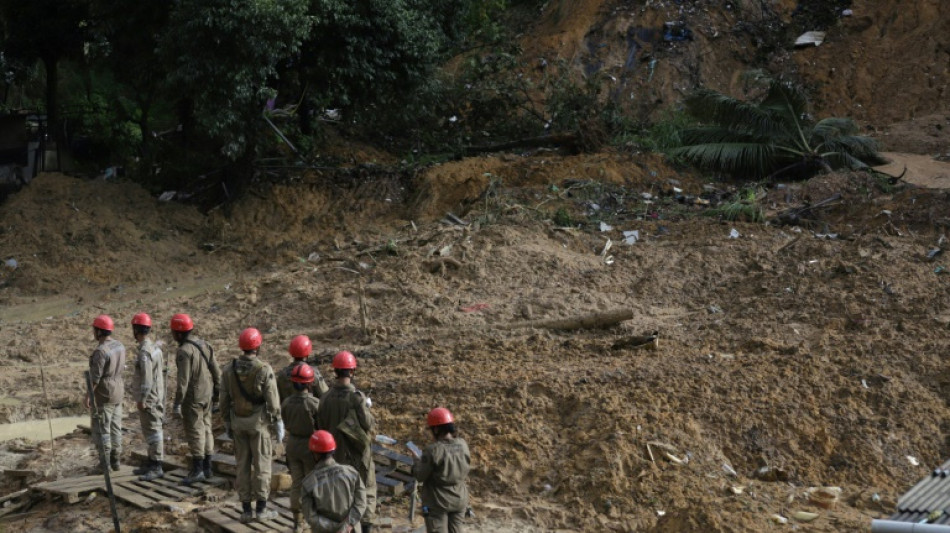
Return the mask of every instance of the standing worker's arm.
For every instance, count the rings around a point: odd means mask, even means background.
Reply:
[[[140,409],[144,408],[144,402],[154,385],[154,378],[151,357],[150,353],[140,348],[138,356],[138,363],[141,374],[141,386],[139,391],[136,391],[136,400]]]
[[[411,470],[412,475],[416,480],[424,483],[430,477],[434,470],[435,466],[434,460],[429,448],[423,451],[421,459],[414,463]]]
[[[262,374],[264,379],[261,388],[262,395],[265,401],[265,409],[267,416],[275,430],[278,442],[282,441],[284,436],[284,423],[281,417],[281,408],[276,383],[276,379],[272,370],[268,366],[266,368],[267,372]]]
[[[90,358],[90,379],[93,392],[95,391],[104,375],[106,363],[107,360],[103,351],[97,348]]]
[[[368,507],[366,488],[361,478],[357,476],[356,492],[354,496],[354,501],[348,513],[346,521],[347,524],[355,528],[356,525],[359,524]]]
[[[214,357],[214,349],[208,344],[209,354],[209,359],[208,361],[213,383],[213,390],[212,401],[216,402],[218,399],[222,383],[222,372]]]
[[[177,352],[176,360],[177,374],[177,383],[175,401],[175,407],[179,409],[190,384],[192,371],[192,356],[181,346]]]
[[[366,398],[364,395],[360,394],[359,396],[361,400],[356,408],[357,416],[359,422],[363,430],[370,435],[375,434],[376,430],[376,422],[367,405]]]

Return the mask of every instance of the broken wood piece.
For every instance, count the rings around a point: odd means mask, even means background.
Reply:
[[[634,314],[632,310],[626,309],[618,309],[609,311],[559,319],[547,319],[501,324],[490,326],[505,330],[531,328],[562,330],[593,329],[606,329],[617,325],[622,322],[633,318]]]
[[[646,448],[650,461],[655,464],[656,463],[654,455],[653,455],[651,447],[649,443],[646,443]]]
[[[659,334],[658,330],[655,330],[650,333],[642,335],[626,337],[618,340],[612,345],[612,349],[624,349],[622,348],[656,350],[658,347],[658,340]]]
[[[671,462],[678,465],[684,465],[688,464],[689,460],[688,455],[681,459],[674,455],[668,452],[664,452],[664,456]]]
[[[463,265],[461,262],[451,257],[441,257],[434,259],[423,262],[423,268],[427,270],[428,272],[433,273],[439,272],[444,273],[448,267],[452,267],[455,269],[461,269]]]

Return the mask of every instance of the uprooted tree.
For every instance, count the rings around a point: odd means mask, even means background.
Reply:
[[[699,126],[686,129],[680,133],[681,145],[668,151],[670,155],[681,158],[703,169],[725,172],[738,177],[754,179],[783,177],[805,179],[823,171],[830,171],[844,168],[861,169],[884,162],[878,154],[875,140],[858,134],[859,127],[850,119],[833,117],[814,121],[808,113],[808,99],[803,89],[788,82],[771,80],[765,96],[757,102],[744,101],[709,89],[701,89],[690,95],[685,102],[687,112],[700,122]]]

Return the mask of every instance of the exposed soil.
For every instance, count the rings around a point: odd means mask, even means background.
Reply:
[[[16,259],[16,268],[0,266],[0,418],[10,422],[47,416],[39,365],[45,366],[52,415],[82,415],[82,371],[93,346],[89,325],[95,315],[108,311],[121,325],[142,310],[164,325],[174,312],[188,311],[223,363],[237,354],[236,336],[253,324],[265,333],[264,358],[274,366],[286,364],[285,346],[295,334],[310,334],[326,375],[328,356],[344,346],[361,358],[357,384],[371,395],[382,434],[425,443],[424,414],[440,404],[453,410],[473,451],[474,531],[556,531],[755,532],[786,529],[771,517],[812,509],[822,516],[800,528],[815,531],[864,531],[870,519],[891,513],[898,495],[948,457],[950,377],[945,364],[950,323],[950,263],[944,251],[950,212],[945,156],[949,152],[947,4],[936,0],[851,2],[852,16],[832,18],[824,45],[795,51],[776,48],[804,24],[796,2],[548,1],[524,35],[525,58],[564,59],[576,72],[614,76],[613,94],[641,116],[649,116],[700,83],[740,96],[748,89],[742,73],[761,67],[798,76],[816,91],[815,113],[854,116],[892,152],[888,175],[909,171],[899,183],[866,173],[827,174],[803,183],[770,184],[760,199],[769,223],[725,222],[691,199],[729,200],[737,185],[703,180],[652,155],[605,153],[565,157],[546,152],[462,159],[407,177],[372,166],[394,160],[370,147],[334,143],[333,157],[354,164],[343,177],[313,173],[291,183],[260,186],[234,205],[203,215],[191,207],[159,202],[134,185],[44,174],[0,206],[0,260]],[[0,464],[50,478],[82,474],[94,464],[88,437],[79,430],[50,444],[21,438],[0,444]],[[101,497],[73,507],[46,500],[0,527],[24,532],[109,530],[107,501]],[[635,318],[614,329],[569,332],[495,327],[525,320],[563,317],[618,308],[632,309]],[[120,505],[122,522],[136,531],[197,531],[196,510],[220,504],[197,500],[184,510],[141,513]],[[803,494],[812,486],[840,486],[844,494],[833,509],[816,509]],[[620,338],[659,330],[658,350],[613,349]],[[663,22],[682,20],[692,29],[693,40],[664,42]],[[170,423],[167,454],[183,452],[180,423]],[[134,420],[128,419],[128,450],[144,448]],[[382,515],[403,519],[405,498],[385,504]],[[369,332],[360,328],[359,283],[363,282]],[[788,212],[833,198],[830,204],[799,211],[790,226]],[[449,212],[467,221],[465,226],[439,222]],[[122,327],[116,337],[130,346],[131,330]],[[628,246],[622,232],[635,230],[639,240]],[[158,337],[170,344],[167,328],[158,327]]]

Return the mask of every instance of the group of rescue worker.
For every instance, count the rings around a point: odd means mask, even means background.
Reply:
[[[255,327],[242,330],[237,343],[242,354],[219,368],[211,345],[193,334],[194,323],[186,313],[172,316],[169,327],[177,347],[175,359],[177,377],[172,413],[182,420],[192,466],[182,483],[191,484],[212,478],[211,456],[213,452],[212,413],[218,405],[226,432],[232,438],[237,466],[235,484],[242,507],[242,523],[275,519],[278,513],[267,508],[271,482],[273,436],[279,444],[285,440],[286,461],[292,477],[290,496],[295,532],[303,531],[306,523],[314,533],[371,532],[376,515],[376,483],[371,441],[377,429],[369,398],[352,384],[358,364],[354,354],[341,350],[331,361],[336,380],[329,387],[320,370],[308,364],[313,345],[306,335],[295,336],[287,349],[294,361],[277,373],[258,356],[264,337]],[[466,481],[470,466],[469,445],[458,435],[453,414],[442,406],[430,410],[426,420],[434,440],[413,463],[412,474],[422,485],[420,496],[427,532],[460,533],[469,502]],[[89,359],[89,385],[85,404],[92,412],[92,434],[103,458],[100,469],[120,470],[122,447],[122,411],[126,350],[122,343],[113,338],[114,322],[107,314],[93,320],[94,337],[98,344]],[[133,472],[146,482],[163,477],[166,378],[168,371],[161,349],[151,336],[152,318],[144,312],[132,317],[132,332],[136,342],[132,391],[148,451],[146,462]]]

